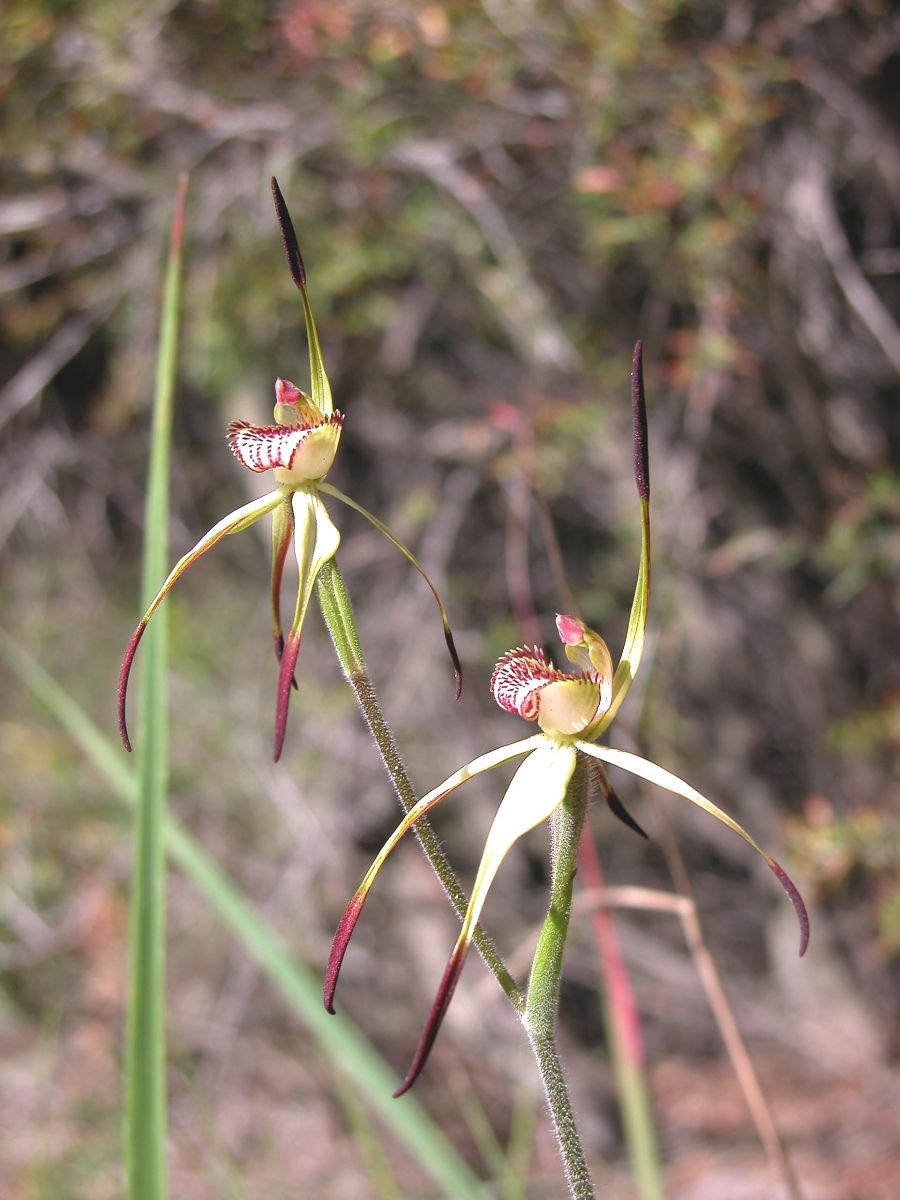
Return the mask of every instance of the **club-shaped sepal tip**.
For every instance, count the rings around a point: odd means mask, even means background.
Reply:
[[[344,912],[335,933],[324,977],[323,999],[326,1011],[331,1014],[335,1013],[334,998],[341,968],[347,948],[366,898],[368,889],[361,887],[354,895]]]
[[[271,184],[276,216],[281,233],[291,276],[296,286],[302,290],[306,288],[306,272],[295,231],[287,206],[275,177],[271,178]]]
[[[445,641],[452,662],[455,678],[455,698],[458,702],[461,695],[463,679],[461,663],[449,625],[445,625],[444,630]]]
[[[117,704],[118,726],[121,741],[127,752],[132,752],[132,746],[127,729],[126,714],[126,704],[128,683],[131,669],[137,649],[147,624],[147,620],[142,620],[136,629],[127,647],[121,664],[117,686]]]
[[[393,1098],[400,1098],[415,1084],[425,1065],[435,1041],[459,980],[470,943],[464,942],[457,945],[447,964],[433,1004],[408,1071],[402,1082],[393,1094]]]
[[[625,825],[644,839],[650,841],[649,836],[637,821],[630,814],[614,790],[610,788],[604,790],[605,800],[611,812]]]
[[[799,957],[804,956],[808,947],[810,935],[810,922],[807,908],[800,892],[787,873],[776,860],[767,858],[767,863],[786,893],[792,904],[796,914],[800,928],[800,940]]]
[[[643,500],[649,500],[649,462],[647,421],[642,364],[642,343],[639,339],[634,348],[631,376],[634,475],[638,493]]]

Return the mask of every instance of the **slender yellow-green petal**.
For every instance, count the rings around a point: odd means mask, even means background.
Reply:
[[[431,591],[439,608],[447,647],[453,665],[456,681],[456,696],[459,700],[462,683],[462,668],[453,638],[446,609],[435,586],[414,554],[390,531],[388,527],[365,508],[330,484],[320,483],[319,488],[350,507],[364,517],[390,541],[419,573]]]
[[[574,746],[560,744],[548,738],[541,738],[536,749],[519,767],[496,814],[487,839],[460,934],[449,959],[434,1002],[407,1075],[394,1095],[399,1097],[414,1084],[425,1064],[451,1000],[470,946],[474,930],[499,866],[514,843],[531,829],[548,818],[563,800],[576,765],[577,755]]]
[[[300,293],[304,314],[310,357],[312,401],[326,417],[333,411],[331,390],[325,371],[315,323],[308,297],[306,273],[293,224],[286,204],[274,176],[271,183],[277,218],[281,231],[291,276]]]
[[[809,938],[809,918],[805,904],[796,886],[778,862],[769,856],[747,832],[726,813],[680,778],[651,762],[633,754],[579,741],[577,745],[580,750],[599,760],[618,766],[694,803],[724,824],[744,840],[762,857],[773,872],[790,899],[795,910],[800,927],[800,956],[805,953]]]
[[[281,655],[279,677],[276,698],[276,713],[274,743],[274,761],[278,762],[283,747],[290,694],[302,635],[302,625],[319,571],[335,555],[340,543],[340,535],[330,518],[315,489],[295,491],[292,496],[294,529],[294,545],[299,574],[297,600],[292,624]]]
[[[117,691],[118,719],[119,731],[123,744],[129,752],[132,748],[128,734],[125,713],[127,688],[132,663],[145,629],[151,617],[177,580],[193,563],[226,536],[242,531],[278,506],[284,500],[284,493],[279,489],[247,504],[236,510],[220,521],[176,564],[139,623],[127,647],[120,669]]]
[[[408,830],[434,806],[472,777],[534,750],[545,739],[539,734],[502,747],[477,757],[445,780],[410,809],[382,848],[344,912],[336,931],[325,975],[324,999],[326,1010],[334,1012],[333,1001],[342,962],[351,936],[373,882],[384,862]]]
[[[284,640],[281,621],[281,586],[286,556],[293,539],[294,525],[291,497],[287,494],[282,504],[273,511],[272,539],[271,602],[272,606],[273,640],[277,661],[280,663],[284,647]]]
[[[642,344],[639,340],[635,347],[632,368],[632,413],[634,474],[641,507],[641,547],[639,568],[626,637],[621,657],[614,676],[612,701],[607,711],[584,735],[589,739],[596,738],[607,728],[615,717],[637,673],[643,652],[648,615],[651,571],[651,550],[649,500],[649,473],[647,427],[642,365]]]

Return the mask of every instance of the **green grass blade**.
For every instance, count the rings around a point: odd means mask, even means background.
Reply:
[[[166,822],[166,843],[169,855],[280,992],[327,1057],[434,1182],[449,1199],[481,1196],[483,1186],[413,1095],[396,1102],[391,1097],[397,1076],[351,1021],[341,1015],[330,1016],[324,1011],[320,977],[291,955],[281,940],[272,932],[261,915],[189,833],[169,816]],[[0,654],[64,729],[121,800],[133,807],[137,802],[137,776],[117,742],[105,736],[78,704],[7,634],[0,630]]]
[[[446,1078],[458,1111],[463,1120],[482,1159],[494,1180],[500,1182],[500,1194],[504,1200],[526,1200],[524,1188],[512,1169],[506,1152],[493,1128],[490,1118],[481,1102],[470,1076],[462,1065],[458,1065]]]
[[[360,1097],[356,1088],[340,1073],[335,1073],[334,1086],[336,1097],[359,1152],[365,1164],[371,1189],[370,1200],[403,1200],[403,1194],[391,1167],[380,1129]]]
[[[501,1200],[518,1200],[525,1191],[525,1183],[529,1178],[530,1164],[535,1143],[535,1136],[540,1108],[540,1101],[532,1085],[528,1083],[518,1089],[510,1118],[508,1139],[506,1149],[506,1161],[504,1174],[501,1179]]]
[[[165,1151],[166,1129],[165,958],[165,820],[168,777],[168,729],[166,683],[168,648],[168,618],[163,610],[145,638],[141,679],[140,734],[138,769],[138,799],[134,833],[133,876],[130,909],[129,960],[129,996],[126,1023],[125,1088],[125,1155],[127,1200],[164,1200],[167,1195]],[[169,464],[180,308],[182,235],[187,181],[184,176],[179,183],[172,226],[158,352],[145,517],[142,576],[143,607],[148,606],[168,568]]]

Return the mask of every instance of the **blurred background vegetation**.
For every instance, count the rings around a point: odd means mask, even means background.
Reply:
[[[900,986],[898,581],[900,574],[898,247],[900,22],[886,1],[479,3],[173,0],[127,6],[108,0],[5,0],[0,43],[3,155],[0,278],[2,624],[111,732],[118,660],[137,617],[143,483],[165,230],[178,171],[191,171],[173,501],[176,554],[260,486],[226,452],[228,419],[268,420],[276,374],[306,385],[302,322],[272,216],[267,180],[277,173],[299,230],[332,386],[348,421],[333,479],[407,539],[443,586],[467,675],[456,707],[430,595],[363,521],[341,512],[342,567],[358,608],[365,650],[414,778],[423,792],[478,751],[520,734],[486,694],[493,660],[522,638],[513,615],[533,600],[547,639],[560,599],[531,486],[551,510],[582,615],[620,646],[636,567],[639,529],[630,470],[628,368],[634,339],[645,339],[655,526],[650,661],[611,738],[674,769],[732,810],[794,873],[813,906],[813,950],[799,965],[790,907],[744,846],[702,815],[669,805],[716,956],[810,1197],[896,1197],[898,996]],[[103,1200],[119,1195],[119,1083],[129,849],[128,825],[103,783],[13,676],[4,670],[0,818],[0,1190],[4,1197]],[[314,968],[324,963],[335,919],[396,817],[395,803],[315,614],[310,617],[284,763],[269,765],[275,666],[270,650],[265,532],[221,546],[173,595],[173,808]],[[270,988],[176,874],[171,877],[169,974],[172,1195],[204,1198],[379,1195],[334,1076]],[[641,1008],[670,1195],[687,1200],[774,1196],[773,1186],[675,922],[631,912],[617,919]],[[387,870],[345,967],[344,1005],[398,1070],[404,1067],[454,935],[454,917],[412,845]],[[533,1064],[502,994],[473,960],[418,1092],[468,1159],[480,1163],[463,1096],[474,1094],[501,1140],[537,1100]],[[574,922],[566,968],[561,1037],[590,1154],[606,1196],[632,1196],[599,1019],[596,960],[585,920]],[[485,919],[521,971],[546,902],[546,845],[538,832],[507,860]],[[495,778],[449,804],[438,825],[463,879],[469,881],[500,790]],[[670,887],[664,858],[594,810],[608,882]],[[561,1194],[555,1148],[539,1109],[526,1174],[534,1199]],[[435,1193],[390,1139],[384,1149],[407,1197]],[[652,834],[657,825],[648,789],[622,780],[622,795]]]

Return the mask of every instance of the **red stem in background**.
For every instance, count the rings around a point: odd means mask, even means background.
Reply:
[[[641,1067],[643,1063],[643,1040],[641,1022],[630,979],[622,954],[612,912],[607,908],[598,905],[591,912],[590,919],[604,978],[607,986],[610,1010],[617,1027],[621,1049],[629,1066]],[[586,822],[581,838],[578,855],[578,868],[584,887],[603,891],[604,882],[601,864],[590,825]]]

